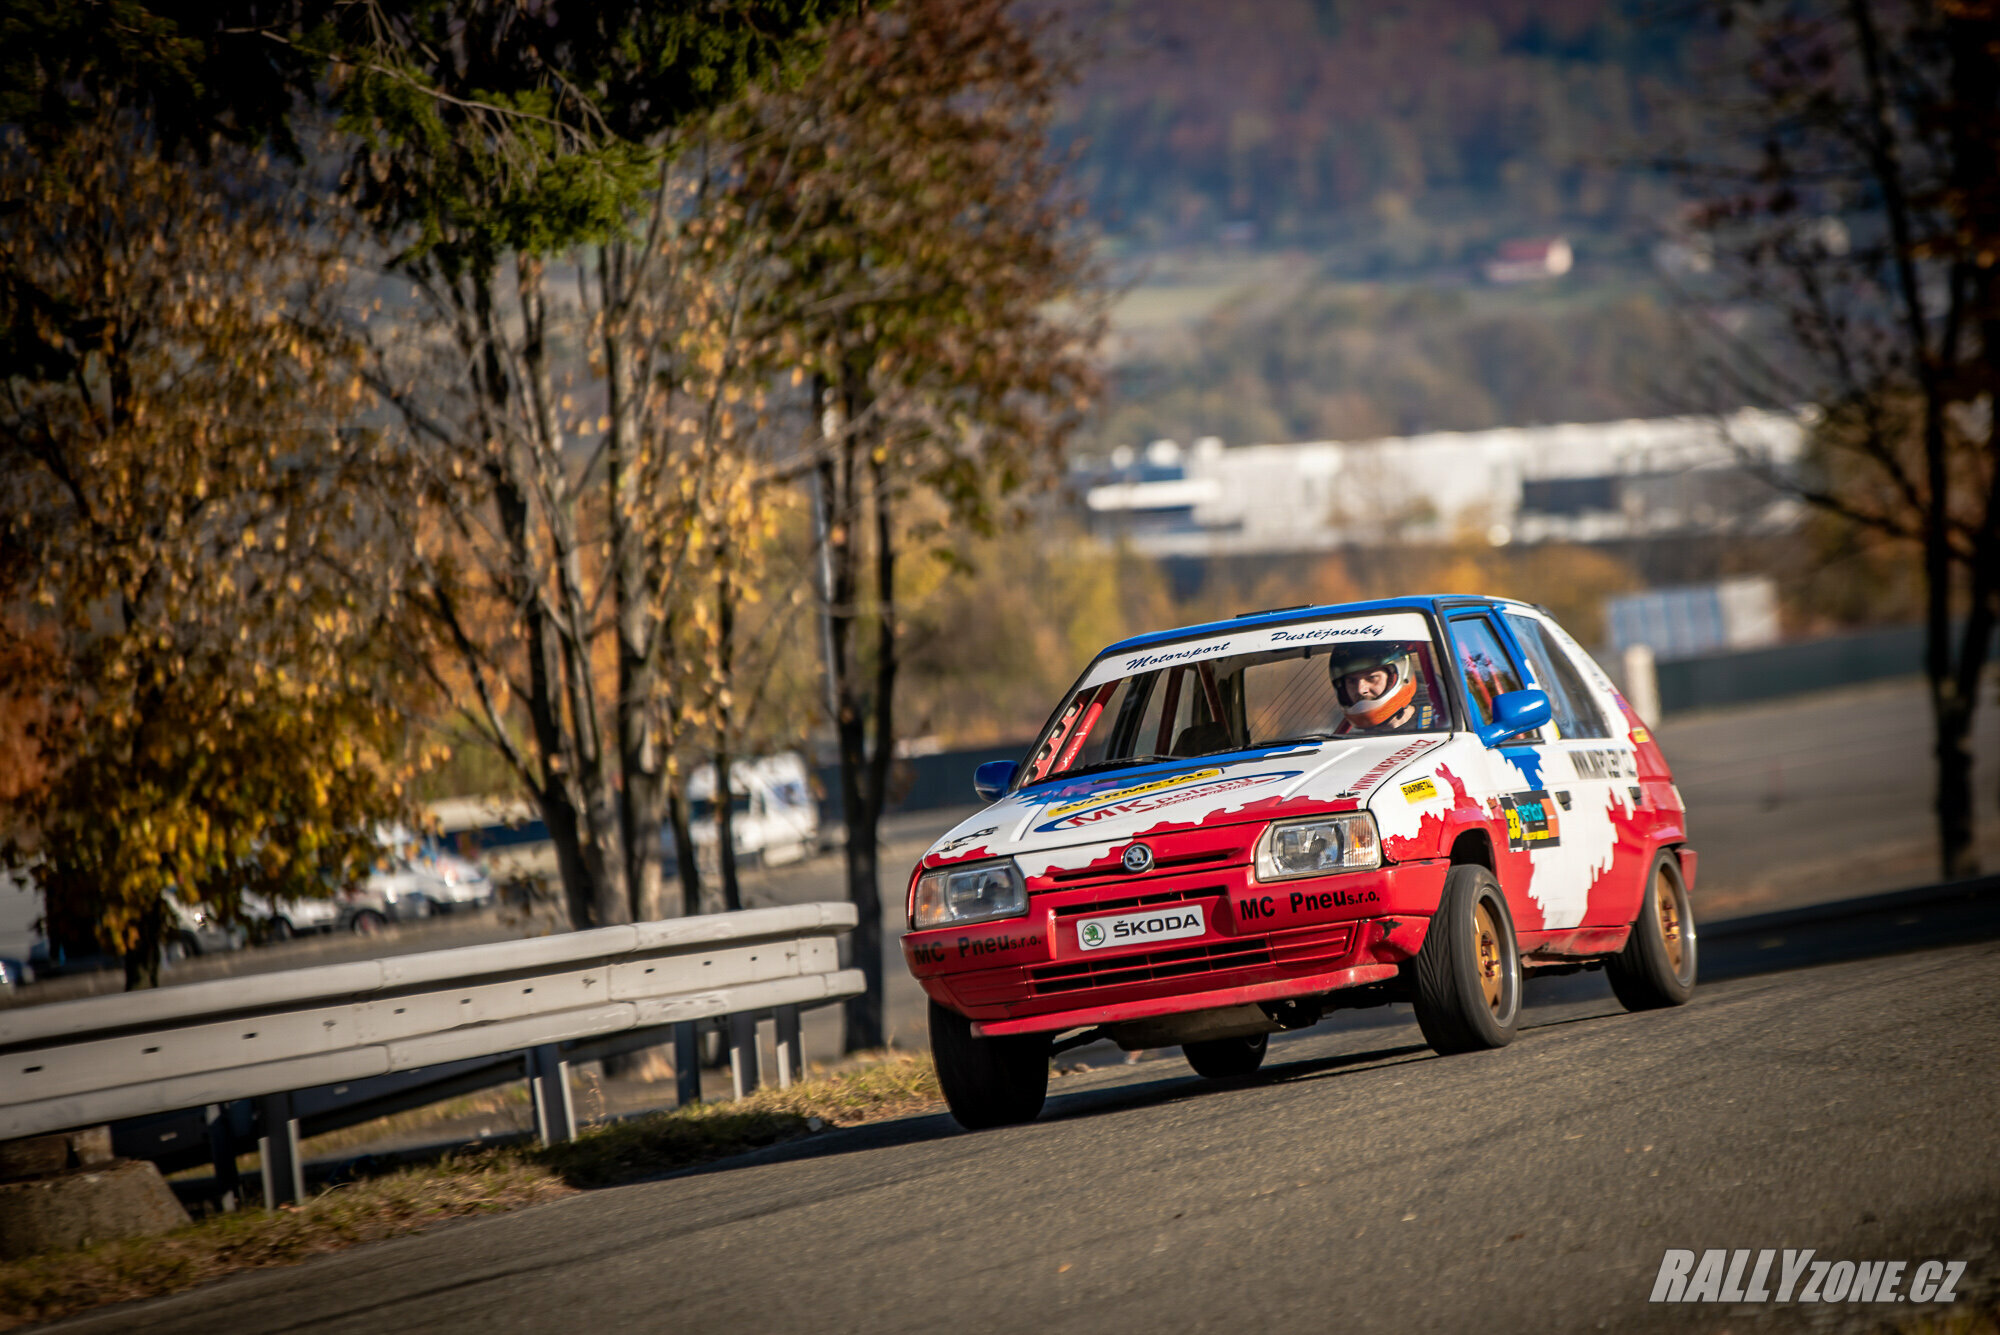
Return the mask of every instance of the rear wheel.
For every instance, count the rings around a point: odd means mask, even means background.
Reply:
[[[1196,1074],[1213,1079],[1247,1076],[1258,1070],[1267,1055],[1269,1034],[1191,1042],[1183,1045],[1183,1053]]]
[[[1450,871],[1440,905],[1413,966],[1413,1005],[1420,1028],[1432,1049],[1443,1055],[1501,1047],[1512,1041],[1517,1031],[1522,996],[1522,970],[1510,914],[1494,873],[1480,865],[1460,865]]]
[[[1050,1041],[1046,1034],[989,1038],[973,1035],[971,1021],[932,1000],[929,1006],[930,1040],[939,1081],[952,1115],[965,1129],[974,1130],[1032,1120],[1042,1108],[1047,1092]]]
[[[1685,1004],[1691,997],[1697,966],[1696,933],[1690,910],[1688,893],[1675,856],[1667,850],[1658,854],[1649,876],[1647,892],[1624,949],[1606,961],[1606,976],[1615,994],[1627,1010],[1637,1011]]]
[[[373,910],[362,910],[354,916],[351,924],[353,932],[358,935],[369,936],[378,934],[386,928],[387,922],[383,915]]]

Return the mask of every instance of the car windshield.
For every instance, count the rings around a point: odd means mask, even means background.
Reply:
[[[1424,616],[1400,611],[1267,626],[1101,658],[1064,703],[1038,742],[1018,782],[1022,785],[1084,773],[1338,736],[1449,731],[1451,724],[1438,683],[1434,645]]]

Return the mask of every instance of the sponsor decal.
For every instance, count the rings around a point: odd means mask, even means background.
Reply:
[[[1401,792],[1409,803],[1416,804],[1434,799],[1439,793],[1433,778],[1427,777],[1401,784]]]
[[[1052,818],[1062,816],[1109,801],[1122,801],[1180,786],[1219,777],[1223,771],[1218,768],[1211,767],[1157,779],[1128,787],[1099,787],[1088,797],[1050,808],[1046,814]]]
[[[1615,779],[1637,773],[1631,753],[1619,748],[1579,748],[1569,751],[1576,776],[1582,779]]]
[[[1116,946],[1141,944],[1203,935],[1207,929],[1200,904],[1186,904],[1153,910],[1080,919],[1077,925],[1077,940],[1080,948],[1087,951]]]
[[[979,956],[1038,946],[1041,940],[1033,936],[1017,936],[1003,934],[979,937],[961,936],[956,941],[958,958],[963,959],[969,956]]]
[[[1221,778],[1188,786],[1174,787],[1165,792],[1153,791],[1130,795],[1125,792],[1105,794],[1089,803],[1065,808],[1073,814],[1061,815],[1035,827],[1037,833],[1083,828],[1097,821],[1147,813],[1181,803],[1212,798],[1250,788],[1298,777],[1300,771],[1288,770]]]
[[[1121,858],[1121,864],[1127,872],[1136,874],[1145,872],[1153,866],[1154,856],[1150,847],[1142,843],[1135,843],[1127,848]]]
[[[1372,624],[1364,626],[1324,626],[1299,629],[1279,629],[1271,632],[1271,644],[1287,643],[1314,642],[1345,638],[1374,639],[1384,637],[1384,627]]]
[[[1319,911],[1379,902],[1380,896],[1378,891],[1325,890],[1321,891],[1295,891],[1290,894],[1290,908],[1293,913],[1304,911]]]
[[[1506,825],[1509,848],[1515,851],[1529,851],[1560,846],[1559,818],[1556,807],[1546,790],[1538,790],[1506,795],[1497,800]]]
[[[1909,1260],[1817,1261],[1814,1249],[1763,1249],[1753,1253],[1747,1249],[1709,1249],[1698,1255],[1691,1249],[1666,1249],[1649,1300],[1653,1302],[1803,1303],[1949,1303],[1957,1301],[1956,1288],[1967,1262],[1930,1259],[1913,1264]]]
[[[943,942],[931,942],[913,943],[911,951],[914,962],[921,964],[935,964],[942,963],[946,954],[946,948]]]
[[[1437,744],[1434,739],[1423,739],[1402,747],[1374,765],[1338,797],[1352,797],[1364,794],[1389,773]]]
[[[1219,644],[1199,646],[1179,651],[1140,656],[1125,660],[1123,670],[1128,675],[1143,669],[1180,661],[1221,655],[1227,652],[1230,643],[1226,641]]]
[[[944,855],[961,848],[977,840],[989,837],[997,833],[997,827],[987,827],[939,844],[931,851],[935,855]]]
[[[1630,736],[1634,744],[1644,744],[1651,740],[1650,733],[1644,726],[1633,728]]]
[[[1289,905],[1281,905],[1279,896],[1267,895],[1246,897],[1235,901],[1235,910],[1239,922],[1247,923],[1271,918],[1287,906],[1290,913],[1317,912],[1381,902],[1379,890],[1328,889],[1324,890],[1297,890],[1284,897]]]

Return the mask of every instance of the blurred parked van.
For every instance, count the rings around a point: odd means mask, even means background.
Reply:
[[[738,859],[773,866],[803,860],[817,852],[819,839],[818,810],[803,757],[792,751],[755,759],[735,762],[729,767],[734,843]],[[716,847],[715,766],[698,768],[688,780],[692,841],[705,861],[714,858]]]

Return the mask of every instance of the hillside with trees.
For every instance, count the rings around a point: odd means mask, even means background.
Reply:
[[[1351,277],[1423,269],[1476,257],[1481,247],[1524,231],[1571,230],[1612,245],[1677,207],[1672,184],[1618,170],[1622,159],[1673,130],[1688,110],[1683,94],[1695,72],[1713,62],[1718,38],[1710,16],[1631,0],[1452,0],[1381,6],[1354,0],[1262,0],[1253,6],[1170,0],[1142,5],[1102,0],[1075,13],[1096,55],[1070,99],[1063,129],[1081,148],[1078,180],[1107,234],[1140,248],[1224,241],[1336,248]]]

